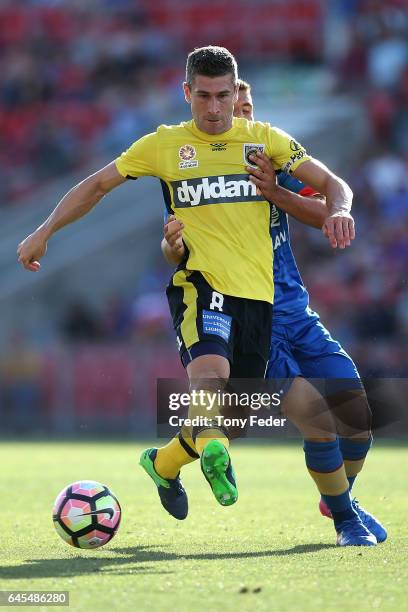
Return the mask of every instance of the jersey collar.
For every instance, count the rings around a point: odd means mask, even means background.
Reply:
[[[195,124],[194,119],[188,122],[194,135],[202,140],[210,142],[223,140],[227,139],[235,132],[236,128],[235,123],[236,119],[233,117],[233,123],[231,128],[227,131],[222,133],[216,134],[209,134],[200,130]]]

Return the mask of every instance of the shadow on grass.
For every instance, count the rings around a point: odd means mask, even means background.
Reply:
[[[136,563],[143,558],[143,562],[152,561],[157,561],[162,554],[166,558],[165,553],[149,551],[149,546],[134,547],[135,556],[116,556],[117,550],[111,549],[100,551],[100,556],[95,556],[95,551],[88,551],[93,556],[84,556],[44,559],[31,559],[24,561],[21,565],[9,566],[0,566],[0,579],[11,580],[57,577],[68,578],[80,575],[89,575],[101,573],[101,575],[124,574],[169,574],[173,572],[146,565],[134,565],[125,571],[118,571],[122,566]]]
[[[138,547],[132,547],[115,549],[116,553],[130,555],[133,560],[137,562],[149,561],[152,562],[158,561],[187,560],[200,560],[243,559],[247,559],[264,557],[287,556],[295,554],[301,554],[317,552],[321,550],[336,548],[333,544],[305,544],[299,545],[286,549],[277,549],[271,550],[222,553],[217,552],[180,554],[163,552],[147,551],[140,551]]]
[[[91,574],[100,572],[105,575],[142,574],[171,574],[171,571],[163,570],[147,564],[160,562],[192,560],[215,560],[246,559],[266,557],[286,556],[316,552],[335,547],[329,544],[305,544],[286,549],[248,552],[214,553],[200,553],[180,554],[158,550],[154,550],[155,546],[146,546],[110,549],[103,552],[97,558],[92,550],[92,557],[88,556],[45,559],[34,559],[26,560],[23,564],[15,566],[0,566],[0,578],[12,580],[57,577],[73,577],[78,575]]]

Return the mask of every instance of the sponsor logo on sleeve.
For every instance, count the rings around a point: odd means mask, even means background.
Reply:
[[[301,149],[291,155],[287,162],[281,169],[285,172],[290,172],[292,167],[297,161],[302,159],[303,157],[307,156],[306,150],[302,148]]]

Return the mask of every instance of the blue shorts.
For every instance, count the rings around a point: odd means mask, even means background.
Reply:
[[[361,387],[360,377],[356,366],[351,358],[337,341],[332,338],[329,332],[317,318],[308,316],[301,320],[287,325],[273,323],[270,357],[268,365],[266,377],[272,379],[285,380],[300,376],[310,379],[354,379],[353,388]]]

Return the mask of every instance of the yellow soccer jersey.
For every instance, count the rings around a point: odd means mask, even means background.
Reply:
[[[183,239],[188,249],[186,269],[201,272],[213,289],[227,295],[273,302],[273,252],[270,233],[270,204],[258,195],[244,168],[248,163],[245,158],[251,148],[261,149],[273,162],[275,169],[292,171],[305,160],[310,159],[303,148],[286,133],[265,123],[234,118],[232,129],[222,134],[210,135],[199,130],[193,120],[170,126],[160,125],[156,132],[142,137],[116,160],[116,167],[122,176],[132,178],[150,175],[160,178],[167,210],[184,223]]]

